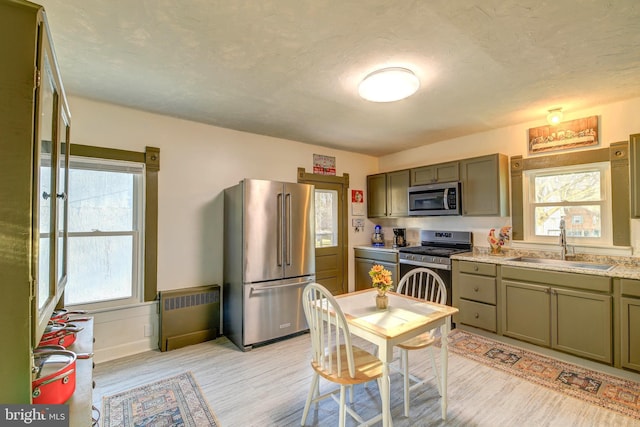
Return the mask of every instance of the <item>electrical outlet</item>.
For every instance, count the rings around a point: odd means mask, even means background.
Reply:
[[[364,219],[352,219],[352,226],[355,227],[364,227]]]

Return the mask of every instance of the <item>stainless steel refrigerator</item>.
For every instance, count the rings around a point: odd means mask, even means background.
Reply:
[[[302,292],[305,285],[315,281],[315,230],[314,189],[313,185],[246,179],[224,191],[224,277],[223,300],[223,330],[225,335],[242,350],[249,350],[254,345],[297,333],[308,329],[301,302]]]

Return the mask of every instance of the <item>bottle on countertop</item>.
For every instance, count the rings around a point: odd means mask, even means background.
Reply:
[[[380,225],[376,225],[374,229],[374,232],[372,236],[372,246],[381,247],[385,245],[384,238],[384,233],[382,232],[382,228]]]

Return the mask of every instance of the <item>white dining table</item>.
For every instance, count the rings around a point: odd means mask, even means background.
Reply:
[[[402,342],[440,326],[441,336],[441,368],[440,382],[442,419],[446,419],[447,407],[447,387],[448,353],[447,337],[451,326],[451,316],[458,312],[457,308],[425,301],[388,291],[389,304],[387,309],[377,309],[375,302],[377,292],[374,288],[340,295],[335,297],[348,322],[351,334],[358,336],[378,346],[378,356],[383,363],[383,377],[381,383],[382,415],[383,427],[391,426],[389,364],[393,358],[393,347]]]

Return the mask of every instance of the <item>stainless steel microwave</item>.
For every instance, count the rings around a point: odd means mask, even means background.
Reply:
[[[461,215],[461,186],[460,182],[447,182],[409,187],[408,192],[409,216],[429,216],[452,215]]]

